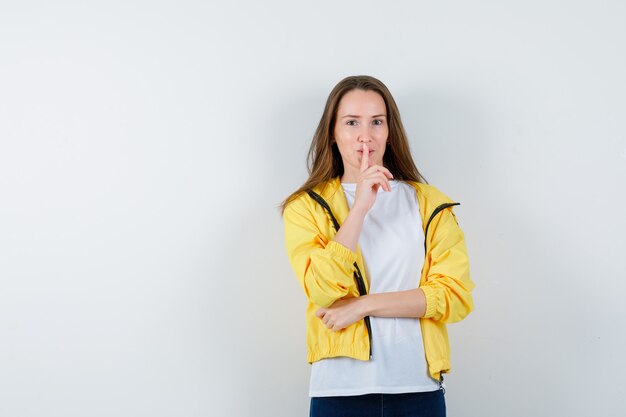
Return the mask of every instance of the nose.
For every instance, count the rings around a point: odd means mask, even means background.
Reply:
[[[369,143],[372,139],[372,137],[369,126],[364,126],[359,132],[358,137],[358,141],[362,143]]]

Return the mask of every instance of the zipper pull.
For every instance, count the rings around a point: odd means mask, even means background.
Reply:
[[[444,382],[443,374],[444,373],[440,372],[439,385],[439,389],[442,390],[444,395],[445,395],[445,388],[443,386],[443,380]]]

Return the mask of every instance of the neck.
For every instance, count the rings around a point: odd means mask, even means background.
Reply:
[[[356,183],[360,172],[355,172],[352,170],[344,170],[344,173],[341,177],[341,182],[344,183]]]

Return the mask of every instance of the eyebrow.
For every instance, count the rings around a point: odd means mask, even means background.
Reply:
[[[356,115],[345,115],[340,118],[359,118],[362,116]],[[382,117],[386,117],[386,115],[384,114],[377,114],[379,115],[375,115],[371,116],[374,118]]]

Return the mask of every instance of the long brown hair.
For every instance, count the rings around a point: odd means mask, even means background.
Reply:
[[[383,165],[391,171],[395,180],[410,180],[422,183],[427,183],[426,179],[420,174],[412,159],[406,133],[402,124],[399,111],[393,97],[385,85],[374,77],[363,75],[346,77],[335,86],[328,97],[323,113],[310,146],[307,157],[307,169],[310,176],[301,187],[286,198],[280,205],[282,213],[287,205],[301,193],[335,177],[343,175],[344,168],[342,158],[337,145],[333,141],[334,130],[337,110],[341,100],[346,93],[356,89],[376,92],[383,98],[386,108],[389,131],[387,140],[388,144],[383,157]]]

